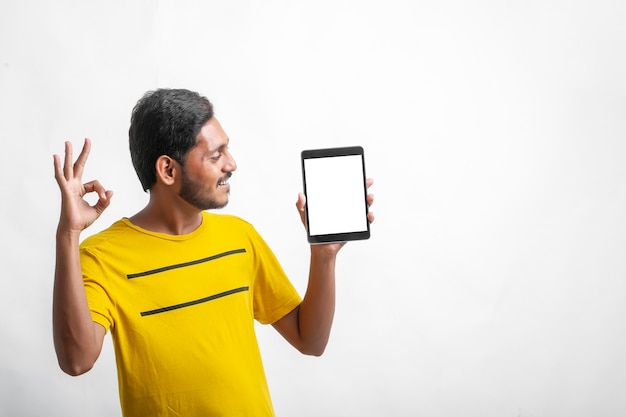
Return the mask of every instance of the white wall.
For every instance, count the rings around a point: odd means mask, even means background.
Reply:
[[[78,144],[87,136],[95,142],[84,180],[96,178],[116,192],[111,206],[89,233],[141,208],[146,199],[133,172],[127,150],[127,132],[131,107],[146,90],[158,87],[183,87],[201,91],[215,103],[217,115],[230,137],[239,168],[232,180],[231,204],[225,209],[253,222],[275,250],[297,287],[304,291],[309,250],[293,204],[300,187],[299,151],[306,148],[359,144],[365,147],[368,174],[376,179],[372,240],[350,244],[340,253],[337,314],[330,347],[321,359],[299,356],[270,327],[258,327],[277,415],[281,416],[393,416],[596,417],[626,415],[626,302],[626,53],[626,3],[619,0],[488,1],[228,1],[5,1],[0,2],[0,137],[2,141],[2,271],[0,278],[0,416],[115,416],[120,414],[110,338],[95,369],[78,379],[66,376],[57,368],[51,336],[51,300],[55,232],[60,200],[52,169],[52,153],[62,153],[65,139]]]

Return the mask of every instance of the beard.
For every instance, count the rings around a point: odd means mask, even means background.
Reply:
[[[228,198],[219,201],[215,196],[211,196],[202,183],[199,183],[189,178],[183,170],[183,175],[181,187],[179,195],[186,202],[201,210],[218,209],[225,207],[228,202]],[[232,174],[228,172],[224,179],[230,178]]]

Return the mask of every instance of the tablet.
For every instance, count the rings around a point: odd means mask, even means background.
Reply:
[[[306,198],[305,211],[308,241],[313,244],[368,239],[370,235],[370,228],[367,216],[368,208],[366,196],[367,192],[363,147],[358,146],[347,147],[305,150],[301,152],[303,185]]]

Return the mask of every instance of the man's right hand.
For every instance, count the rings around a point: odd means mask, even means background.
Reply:
[[[73,161],[72,145],[69,141],[65,143],[65,159],[62,167],[60,155],[54,155],[55,178],[61,190],[62,198],[61,216],[59,222],[59,229],[71,233],[79,233],[93,223],[109,205],[113,192],[106,189],[96,180],[82,184],[82,176],[92,143],[89,139],[85,139],[83,148],[75,163]],[[94,205],[90,205],[84,198],[85,195],[94,192],[98,194],[98,200]]]
[[[88,371],[93,365],[100,354],[106,329],[93,321],[91,315],[84,287],[79,252],[79,236],[82,231],[93,223],[109,205],[113,191],[106,191],[98,181],[91,181],[83,184],[81,179],[91,146],[90,140],[86,138],[83,148],[75,163],[73,163],[72,146],[70,142],[65,142],[65,158],[63,167],[59,155],[54,155],[55,178],[60,188],[62,196],[61,214],[57,231],[55,278],[53,294],[53,331],[55,348],[61,369],[71,375],[78,375]],[[99,200],[92,206],[84,199],[85,195],[93,192],[98,193]]]

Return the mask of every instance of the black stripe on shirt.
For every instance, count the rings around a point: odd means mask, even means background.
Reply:
[[[130,274],[127,275],[127,278],[130,279],[142,277],[159,273],[167,271],[174,269],[181,268],[198,264],[214,260],[223,257],[235,254],[247,252],[245,248],[241,248],[228,251],[215,255],[200,259],[183,263],[176,264],[142,272]]]
[[[141,316],[147,316],[166,312],[195,305],[215,300],[223,297],[241,292],[248,291],[250,287],[246,286],[242,287],[233,289],[207,297],[200,299],[188,302],[175,305],[152,310],[141,312]]]

